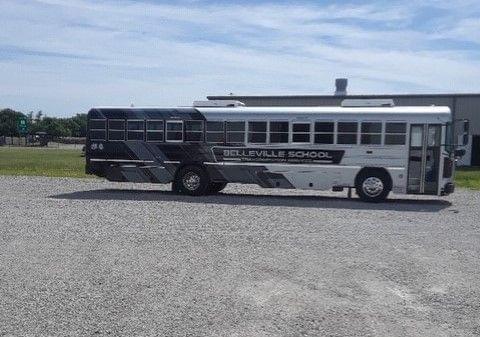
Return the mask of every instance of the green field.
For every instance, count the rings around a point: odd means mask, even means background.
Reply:
[[[72,149],[29,148],[13,147],[0,147],[0,175],[30,175],[39,176],[62,177],[88,177],[85,173],[85,158],[81,156],[81,151]]]
[[[81,156],[81,150],[60,149],[0,147],[0,175],[28,175],[58,177],[94,177],[84,174],[85,158]],[[456,174],[456,186],[461,187],[480,190],[480,168],[459,168]]]
[[[457,169],[455,180],[458,187],[468,188],[473,189],[480,190],[480,167],[470,167],[468,168],[461,168]]]

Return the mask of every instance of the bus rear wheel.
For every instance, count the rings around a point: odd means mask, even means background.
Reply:
[[[209,186],[208,194],[215,194],[223,190],[227,185],[227,183],[223,182],[211,182]]]
[[[209,177],[206,171],[202,168],[198,166],[187,166],[180,169],[176,176],[172,186],[174,190],[186,195],[198,196],[207,194],[210,183]]]
[[[389,180],[386,174],[380,171],[373,170],[363,172],[357,177],[355,186],[357,195],[359,196],[361,200],[369,202],[380,202],[384,201],[387,197],[390,191],[389,184]]]

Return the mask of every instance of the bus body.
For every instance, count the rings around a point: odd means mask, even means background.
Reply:
[[[448,107],[246,107],[197,107],[180,108],[125,107],[97,107],[89,110],[86,150],[86,172],[114,181],[171,183],[175,191],[195,195],[213,193],[223,188],[226,183],[256,184],[266,188],[290,188],[339,191],[345,188],[355,188],[362,199],[369,201],[381,201],[391,192],[405,194],[446,195],[454,191],[454,155],[447,145],[452,141],[452,117]]]

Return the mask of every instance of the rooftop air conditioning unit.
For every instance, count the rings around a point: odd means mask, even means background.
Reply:
[[[341,106],[344,107],[391,107],[395,106],[393,99],[346,99],[341,102]]]
[[[193,107],[232,107],[245,106],[245,104],[239,101],[235,100],[208,100],[206,101],[194,101],[193,103]]]

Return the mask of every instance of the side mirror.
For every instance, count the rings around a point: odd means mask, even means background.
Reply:
[[[454,156],[457,158],[463,157],[466,153],[466,150],[464,149],[459,149],[454,151]]]

